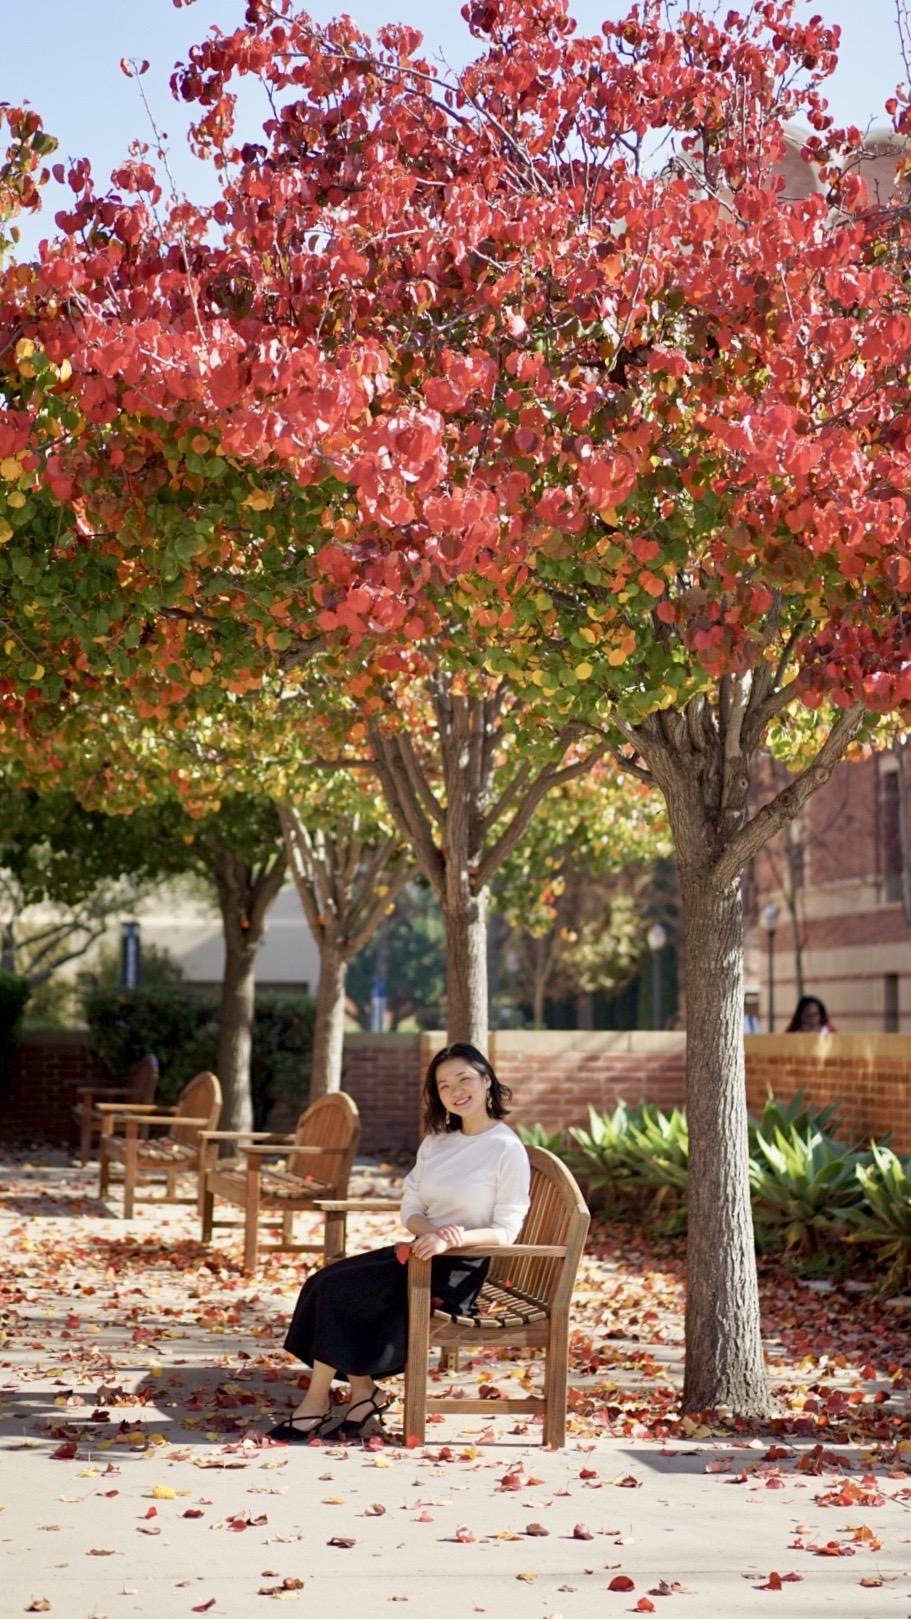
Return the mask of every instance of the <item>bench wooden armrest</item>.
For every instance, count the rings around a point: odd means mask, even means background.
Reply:
[[[284,1156],[289,1156],[298,1154],[312,1156],[345,1156],[349,1149],[341,1147],[323,1147],[299,1146],[292,1142],[275,1143],[270,1145],[240,1145],[239,1152],[251,1156],[264,1156],[270,1154],[280,1154]]]
[[[218,1130],[203,1130],[200,1137],[207,1141],[243,1141],[252,1142],[258,1140],[273,1142],[277,1145],[285,1145],[293,1144],[294,1136],[283,1136],[275,1132],[265,1131],[240,1131]]]
[[[105,1096],[112,1097],[123,1097],[129,1095],[129,1088],[125,1086],[120,1087],[103,1085],[93,1085],[89,1086],[78,1086],[76,1095],[81,1099]]]
[[[330,1213],[365,1212],[380,1212],[389,1211],[398,1213],[400,1209],[400,1199],[363,1197],[348,1199],[322,1199],[315,1202],[314,1206],[322,1211]]]
[[[132,1123],[156,1126],[202,1127],[208,1123],[208,1117],[201,1118],[182,1115],[177,1116],[171,1112],[159,1115],[151,1114],[137,1109],[128,1111],[112,1111],[107,1113],[107,1119],[115,1123]]]
[[[140,1116],[147,1119],[151,1116],[156,1116],[164,1118],[171,1118],[175,1116],[175,1108],[153,1103],[132,1103],[125,1107],[121,1101],[116,1103],[102,1103],[98,1105],[97,1111],[103,1114],[114,1114],[118,1116],[124,1113]]]
[[[457,1248],[447,1249],[446,1253],[456,1253],[473,1257],[496,1257],[500,1256],[565,1258],[567,1251],[565,1245],[529,1244],[485,1244],[483,1245],[468,1245]],[[409,1261],[418,1264],[430,1262],[420,1260],[412,1254]]]

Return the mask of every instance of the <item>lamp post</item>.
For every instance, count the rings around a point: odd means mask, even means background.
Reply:
[[[139,988],[141,978],[141,957],[140,924],[135,921],[123,922],[121,929],[121,988],[131,990]]]
[[[653,1025],[656,1030],[661,1029],[661,953],[667,941],[666,929],[657,921],[648,931],[647,942],[652,955],[653,1009]]]
[[[760,919],[767,936],[768,990],[768,1028],[770,1033],[774,1032],[774,939],[780,913],[778,905],[769,902],[762,910]]]

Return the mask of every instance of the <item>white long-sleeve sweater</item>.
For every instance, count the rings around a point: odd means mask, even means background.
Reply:
[[[404,1181],[401,1211],[403,1224],[414,1215],[424,1215],[439,1227],[452,1223],[470,1229],[494,1228],[507,1244],[516,1240],[529,1206],[530,1166],[525,1147],[510,1127],[500,1122],[477,1135],[466,1135],[459,1131],[427,1135],[421,1142],[414,1166]]]

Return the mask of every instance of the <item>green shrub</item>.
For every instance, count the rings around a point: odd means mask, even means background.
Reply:
[[[160,1098],[169,1103],[194,1072],[214,1066],[216,1038],[215,1011],[211,998],[199,997],[180,984],[131,990],[96,988],[85,995],[84,1010],[93,1049],[117,1080],[122,1080],[145,1053],[152,1052],[158,1057],[161,1073]]]
[[[0,1051],[13,1044],[17,1038],[23,1014],[30,995],[30,985],[25,977],[5,971],[0,971]]]
[[[272,1107],[279,1101],[289,1101],[301,1112],[309,1099],[313,1037],[316,1004],[313,998],[302,995],[257,995],[254,1021],[251,1078],[255,1119],[258,1127],[264,1124]]]
[[[859,1161],[857,1153],[816,1128],[802,1130],[793,1124],[786,1131],[776,1126],[770,1136],[757,1132],[750,1162],[750,1178],[755,1226],[760,1230],[769,1230],[783,1240],[786,1251],[809,1255],[817,1254],[827,1241],[844,1235],[846,1216],[862,1199],[856,1172]]]
[[[864,1201],[850,1210],[848,1216],[852,1229],[847,1240],[876,1245],[880,1259],[889,1266],[878,1288],[883,1292],[899,1292],[907,1285],[911,1268],[911,1158],[900,1159],[888,1146],[872,1142],[868,1161],[856,1163],[855,1173]]]
[[[214,992],[194,992],[184,985],[175,983],[134,990],[93,989],[85,998],[85,1014],[90,1030],[92,1047],[117,1078],[124,1076],[147,1050],[157,1054],[161,1070],[159,1100],[172,1104],[188,1079],[201,1070],[217,1071],[218,1029],[218,1001]],[[258,995],[255,1008],[251,1060],[251,1085],[255,1125],[262,1128],[275,1102],[286,1098],[302,1109],[308,1100],[315,1002],[307,996]]]

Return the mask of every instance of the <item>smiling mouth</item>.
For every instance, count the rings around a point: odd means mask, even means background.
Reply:
[[[463,1106],[468,1104],[471,1100],[470,1095],[465,1095],[454,1099],[452,1105],[457,1106]]]

